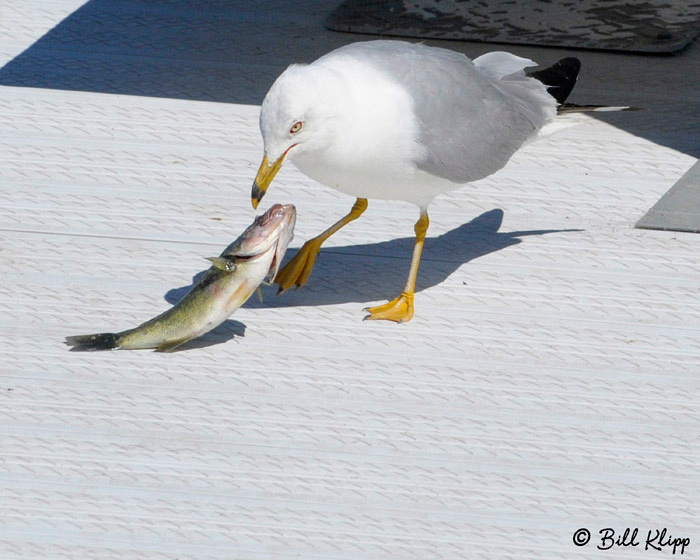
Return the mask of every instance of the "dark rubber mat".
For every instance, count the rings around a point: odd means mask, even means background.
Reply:
[[[515,0],[455,0],[451,1],[429,0],[347,0],[330,15],[326,23],[331,30],[371,34],[424,38],[450,39],[502,43],[654,53],[670,53],[685,48],[697,35],[700,28],[700,2],[683,0],[659,0],[616,2],[608,0],[589,0],[582,2],[552,2],[548,0],[519,1]]]

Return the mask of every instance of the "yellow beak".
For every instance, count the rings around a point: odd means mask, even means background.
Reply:
[[[251,199],[253,208],[257,208],[259,204],[266,192],[269,186],[281,167],[287,155],[288,150],[283,155],[270,165],[267,156],[265,156],[260,166],[252,187]]]

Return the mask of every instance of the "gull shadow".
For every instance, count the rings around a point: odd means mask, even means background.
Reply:
[[[639,111],[634,111],[591,113],[592,117],[631,134],[696,158],[700,158],[700,143],[698,139],[700,135],[700,103],[695,104],[684,102],[679,102],[678,106],[686,105],[684,112],[670,112],[668,106],[657,108],[650,104],[645,104],[643,100]],[[633,104],[633,100],[628,103]]]
[[[249,308],[271,308],[326,305],[382,300],[399,293],[404,286],[415,241],[413,236],[375,243],[354,245],[322,249],[309,281],[303,288],[286,292],[276,297],[277,286],[262,286],[263,296],[262,302],[254,295],[243,306]],[[416,288],[417,292],[430,288],[444,281],[462,265],[490,253],[521,243],[524,237],[557,233],[581,231],[577,229],[499,232],[503,219],[503,210],[494,209],[479,216],[473,220],[439,236],[426,238]],[[169,303],[176,303],[198,280],[203,272],[195,275],[191,285],[171,290],[164,297]],[[285,261],[290,260],[299,249],[289,249]]]
[[[207,269],[199,272],[193,276],[191,285],[171,289],[164,295],[164,299],[173,306],[177,304],[197,283],[205,273]]]

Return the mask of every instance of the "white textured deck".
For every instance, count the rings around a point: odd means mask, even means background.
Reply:
[[[66,335],[126,329],[168,308],[198,272],[251,221],[250,186],[262,153],[255,105],[201,101],[202,96],[169,88],[152,69],[172,63],[186,75],[211,68],[213,98],[222,101],[215,78],[232,72],[238,97],[250,104],[290,60],[306,60],[357,37],[324,31],[320,21],[335,3],[329,0],[276,12],[282,3],[265,2],[239,7],[242,23],[218,63],[149,51],[129,61],[154,73],[143,80],[150,98],[111,91],[82,92],[52,87],[51,71],[70,77],[79,64],[45,68],[45,88],[0,86],[0,560],[457,559],[663,558],[672,554],[632,546],[604,552],[571,543],[576,529],[616,528],[663,529],[692,539],[683,558],[700,558],[700,235],[632,229],[634,222],[697,161],[699,46],[678,57],[661,59],[579,52],[585,68],[573,101],[642,104],[648,110],[593,119],[524,150],[498,175],[436,200],[420,273],[414,321],[403,325],[361,321],[364,307],[398,294],[409,266],[415,208],[373,201],[364,217],[332,238],[306,288],[278,297],[266,288],[264,304],[253,300],[204,340],[172,355],[143,352],[72,353],[61,343]],[[313,183],[288,164],[274,182],[263,204],[294,202],[298,210],[295,248],[347,211],[353,200]],[[0,63],[11,61],[84,3],[78,0],[0,2]],[[189,2],[160,3],[162,20],[186,18]],[[551,64],[564,50],[511,49]],[[39,60],[76,60],[66,47],[34,56]],[[449,45],[475,56],[494,47],[457,43]],[[79,56],[99,58],[102,51],[90,45]],[[118,51],[103,55],[119,70]]]

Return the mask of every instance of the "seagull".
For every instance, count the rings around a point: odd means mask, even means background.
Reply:
[[[406,201],[419,207],[419,216],[414,228],[415,243],[406,285],[399,296],[385,304],[368,308],[365,319],[407,322],[413,317],[416,279],[425,236],[429,226],[428,207],[434,198],[499,171],[519,148],[537,138],[544,126],[551,122],[575,83],[581,62],[569,57],[548,68],[526,76],[524,69],[538,64],[506,52],[491,52],[472,60],[452,50],[393,40],[355,42],[332,51],[309,64],[292,64],[275,81],[262,102],[259,123],[264,145],[264,156],[252,187],[252,204],[255,209],[288,157],[303,174],[322,184],[357,198],[349,213],[319,235],[307,241],[275,278],[280,292],[306,284],[323,241],[366,211],[369,199]]]

